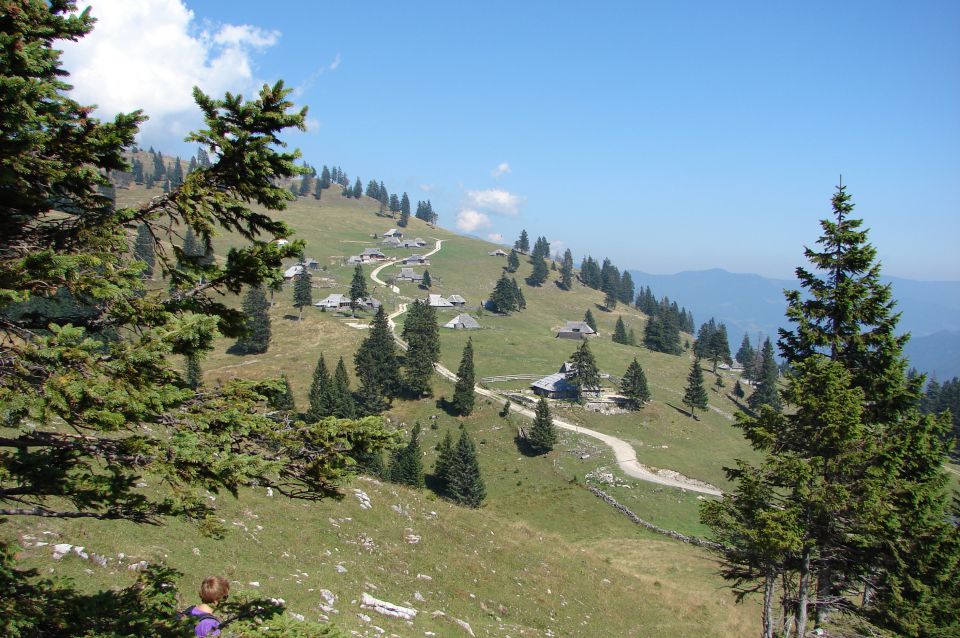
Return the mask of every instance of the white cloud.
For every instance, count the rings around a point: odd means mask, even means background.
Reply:
[[[549,241],[551,250],[551,254],[555,256],[562,256],[566,248],[565,242],[561,240],[551,239]]]
[[[108,119],[117,113],[142,108],[151,119],[142,127],[141,143],[180,143],[185,134],[200,123],[200,115],[192,97],[192,86],[198,86],[205,92],[217,97],[228,91],[250,94],[259,87],[253,71],[253,54],[277,43],[281,34],[251,25],[214,25],[199,29],[193,15],[181,0],[98,0],[91,11],[97,20],[94,30],[78,42],[62,42],[64,68],[69,71],[73,97],[82,103],[98,105],[98,115]]]
[[[467,191],[466,195],[468,204],[472,208],[481,209],[490,212],[514,216],[519,214],[519,207],[522,202],[522,198],[503,189],[487,189],[478,191]]]
[[[496,168],[491,171],[491,177],[498,178],[505,174],[509,174],[512,172],[509,163],[505,162],[499,164]]]
[[[339,66],[341,62],[341,54],[338,52],[332,62],[328,65],[320,65],[314,72],[298,85],[294,88],[294,95],[299,97],[306,93],[319,78],[327,71],[335,71]]]
[[[481,212],[471,209],[463,209],[458,213],[456,222],[458,227],[465,232],[475,232],[481,228],[490,227],[490,220],[488,216]]]
[[[493,242],[498,243],[502,242],[504,236],[500,233],[490,233],[487,235],[487,239]]]
[[[428,193],[434,190],[435,186],[432,184],[421,184],[417,187],[423,192]]]

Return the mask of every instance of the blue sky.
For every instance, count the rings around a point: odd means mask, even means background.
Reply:
[[[609,256],[618,266],[661,274],[714,267],[784,278],[801,262],[803,245],[814,242],[841,172],[889,274],[918,279],[960,279],[960,98],[960,2],[730,3],[567,2],[206,2],[177,0],[101,1],[92,10],[103,17],[104,39],[119,41],[123,56],[95,56],[96,47],[66,52],[80,99],[125,109],[121,93],[156,114],[142,141],[173,150],[194,116],[180,96],[189,80],[211,91],[250,90],[262,81],[282,79],[297,89],[295,100],[309,107],[310,132],[290,137],[311,164],[338,164],[353,178],[383,180],[391,191],[407,191],[412,200],[431,199],[443,225],[512,242],[522,228],[571,248],[575,255]],[[117,63],[145,58],[114,90],[99,82]],[[177,78],[142,70],[167,59]],[[160,42],[176,31],[176,48]],[[140,18],[130,15],[130,4],[139,4]]]

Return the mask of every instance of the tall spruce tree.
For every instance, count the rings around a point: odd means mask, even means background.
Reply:
[[[292,414],[295,410],[295,402],[289,380],[285,374],[281,373],[281,380],[282,386],[280,390],[269,399],[269,404],[273,409]]]
[[[421,432],[420,422],[416,422],[411,431],[410,438],[406,446],[396,449],[392,456],[389,471],[389,477],[392,482],[418,488],[424,487],[424,479],[422,461],[423,454],[419,442],[419,436]]]
[[[147,279],[153,279],[156,264],[155,245],[155,240],[148,226],[144,224],[140,224],[137,229],[137,233],[134,245],[134,257],[146,264],[142,275]]]
[[[496,285],[488,300],[487,306],[493,311],[508,314],[519,309],[519,302],[517,295],[515,284],[502,273]]]
[[[518,310],[522,310],[526,308],[526,304],[524,296],[522,291],[517,282],[515,278],[511,278],[511,285],[513,292],[515,302]]]
[[[307,267],[301,261],[299,272],[294,276],[293,287],[293,305],[299,310],[298,320],[302,320],[303,308],[312,305],[312,277]]]
[[[756,353],[750,342],[749,335],[745,333],[740,346],[735,356],[736,361],[740,363],[744,371],[743,373],[746,378],[752,378],[749,368],[752,368]]]
[[[236,343],[236,349],[245,354],[259,354],[267,351],[271,335],[270,318],[268,312],[270,305],[262,286],[254,286],[247,289],[242,302],[242,309],[246,319],[246,331],[238,339]]]
[[[515,273],[519,269],[520,263],[518,255],[516,250],[512,249],[509,254],[507,259],[507,263],[505,267],[506,272],[511,273]]]
[[[541,255],[535,255],[532,259],[532,269],[531,273],[526,280],[529,285],[537,287],[541,286],[547,279],[549,275],[549,270],[544,259]]]
[[[354,317],[356,316],[356,309],[365,301],[368,296],[368,292],[366,278],[361,264],[356,264],[353,274],[349,291],[351,312]]]
[[[330,416],[332,412],[331,397],[331,378],[322,352],[314,370],[308,395],[309,405],[306,415],[309,422],[316,422],[325,417]]]
[[[527,436],[527,442],[533,452],[537,454],[545,454],[553,450],[557,440],[557,435],[549,408],[549,406],[545,398],[541,397],[538,402],[535,411],[535,416]]]
[[[530,251],[530,246],[529,237],[526,230],[523,229],[517,241],[515,242],[514,249],[520,252],[525,254]]]
[[[594,315],[589,307],[585,312],[583,321],[591,328],[596,332],[597,330],[597,324]]]
[[[635,358],[628,366],[621,380],[620,390],[622,395],[630,400],[633,408],[637,409],[641,407],[650,400],[651,396],[649,391],[645,374],[643,370]]]
[[[688,407],[691,418],[695,418],[695,409],[707,410],[708,404],[708,396],[704,384],[704,380],[699,358],[695,358],[693,362],[687,378],[687,384],[682,402]]]
[[[438,483],[440,494],[448,494],[451,471],[454,461],[455,449],[449,428],[437,448],[438,453],[436,458],[433,475]]]
[[[584,400],[586,393],[596,394],[600,389],[600,376],[596,361],[587,341],[583,341],[574,353],[569,357],[573,368],[572,372],[568,375],[568,380],[576,389],[578,400]]]
[[[752,409],[757,410],[765,404],[778,412],[782,407],[777,386],[779,371],[774,357],[772,343],[767,339],[764,343],[760,355],[761,360],[757,377],[757,384],[755,390],[748,400],[748,404]]]
[[[360,409],[367,414],[380,414],[389,404],[390,399],[396,396],[401,386],[399,361],[396,353],[394,339],[389,327],[385,311],[382,305],[373,319],[369,333],[356,352],[354,359],[356,375],[360,383],[357,397]]]
[[[409,220],[411,212],[411,207],[410,200],[407,193],[405,192],[401,195],[400,206],[400,211],[401,215],[400,219],[404,219]]]
[[[407,349],[403,364],[404,374],[404,383],[407,391],[415,397],[430,396],[432,392],[430,382],[434,364],[439,361],[440,351],[440,342],[439,329],[435,308],[423,300],[416,300],[409,307],[401,336],[407,342]]]
[[[420,286],[424,289],[429,290],[432,286],[432,279],[430,275],[429,270],[424,270]]]
[[[465,428],[461,428],[461,432],[449,470],[448,495],[456,503],[467,507],[476,508],[481,506],[486,497],[486,491],[480,468],[475,446]]]
[[[568,248],[564,253],[560,269],[560,285],[565,290],[571,290],[573,281],[573,260],[571,252]]]
[[[342,355],[339,360],[329,387],[329,406],[331,411],[331,415],[341,419],[351,419],[355,417],[357,412],[355,402],[350,389],[350,385],[348,373]]]
[[[464,348],[457,374],[457,380],[452,401],[452,406],[455,412],[463,417],[472,413],[475,403],[475,395],[474,391],[475,379],[472,339],[469,338]]]
[[[612,337],[613,342],[621,344],[628,344],[629,340],[626,328],[621,315],[618,317]]]
[[[787,292],[788,316],[794,328],[781,331],[780,348],[792,370],[784,396],[791,408],[786,416],[764,408],[756,418],[740,417],[740,424],[754,447],[765,454],[761,467],[786,468],[763,479],[775,494],[791,495],[790,507],[797,512],[794,536],[799,541],[781,561],[769,561],[775,573],[786,573],[797,586],[785,598],[793,614],[787,629],[802,635],[811,609],[819,626],[837,606],[905,636],[944,636],[957,628],[957,566],[960,562],[960,539],[956,525],[949,521],[943,468],[945,419],[920,416],[917,411],[917,379],[907,380],[902,352],[906,336],[895,336],[897,319],[889,285],[882,285],[875,251],[860,228],[862,220],[850,218],[853,206],[842,185],[833,197],[833,217],[821,221],[820,251],[808,248],[804,253],[816,271],[796,269],[803,291]],[[757,525],[729,526],[723,518],[712,524],[722,535],[731,531],[734,539],[759,538]],[[737,489],[716,507],[733,508],[743,497],[744,481],[736,475]],[[730,560],[733,569],[742,569],[742,561]],[[787,511],[775,503],[765,509]]]

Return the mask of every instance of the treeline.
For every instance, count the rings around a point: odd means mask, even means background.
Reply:
[[[952,424],[952,438],[955,444],[953,451],[954,456],[960,455],[960,378],[955,377],[942,383],[933,378],[928,381],[920,403],[920,409],[925,414],[940,414],[946,411],[951,412]],[[911,377],[917,377],[916,370],[911,370]]]
[[[121,171],[110,171],[111,181],[118,186],[127,186],[130,182],[150,188],[154,188],[158,183],[167,192],[183,184],[186,175],[198,168],[206,168],[212,165],[209,155],[203,148],[199,148],[195,156],[191,157],[185,169],[184,162],[179,156],[173,158],[165,157],[162,152],[156,151],[151,147],[146,152],[148,157],[145,163],[136,154],[142,150],[134,146],[129,149],[131,170],[127,172]]]

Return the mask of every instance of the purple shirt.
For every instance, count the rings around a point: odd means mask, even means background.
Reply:
[[[219,636],[220,632],[219,628],[220,622],[215,618],[208,617],[196,623],[194,632],[196,637],[201,638],[208,636]],[[190,612],[191,616],[201,616],[207,613],[200,610],[196,607],[191,607]]]

